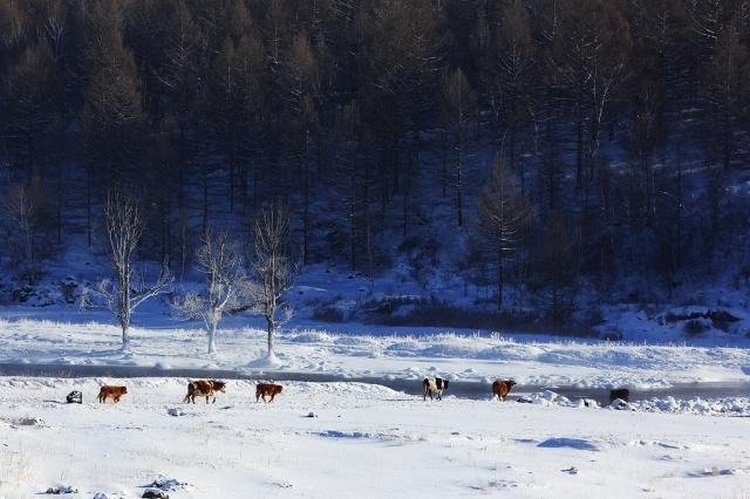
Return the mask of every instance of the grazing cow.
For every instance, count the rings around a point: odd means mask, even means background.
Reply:
[[[260,402],[259,401],[261,397],[265,402],[272,402],[277,394],[281,393],[283,389],[282,385],[271,383],[258,383],[256,387],[256,402]],[[270,397],[270,400],[266,401],[266,397]]]
[[[188,383],[188,390],[183,402],[191,402],[195,405],[195,397],[206,397],[206,404],[212,396],[214,404],[216,400],[216,392],[225,392],[226,383],[222,381],[212,380],[196,380]]]
[[[113,386],[105,385],[101,387],[98,397],[98,401],[101,403],[104,403],[108,397],[112,397],[113,401],[117,403],[123,395],[128,393],[126,386]]]
[[[499,400],[504,401],[514,385],[518,384],[512,379],[508,380],[503,380],[499,379],[492,382],[492,391],[494,395],[498,397]]]
[[[617,389],[612,389],[610,392],[610,403],[618,399],[628,402],[630,393],[628,389],[624,388],[619,388]]]
[[[436,395],[438,400],[442,400],[442,393],[448,388],[449,380],[444,379],[436,377],[428,377],[423,380],[423,390],[424,388],[423,397],[425,401],[429,394],[431,400],[433,399],[433,395]]]

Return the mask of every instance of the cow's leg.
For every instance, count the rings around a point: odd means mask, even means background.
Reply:
[[[270,398],[270,402],[273,402],[275,397],[275,393],[272,393]]]

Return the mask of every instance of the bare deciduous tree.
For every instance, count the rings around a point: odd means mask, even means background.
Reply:
[[[294,273],[294,266],[288,251],[288,241],[290,229],[290,216],[286,206],[278,202],[263,208],[256,218],[252,226],[255,257],[252,267],[255,275],[250,287],[250,294],[258,312],[263,315],[266,322],[268,354],[269,358],[273,357],[274,334],[279,325],[290,319],[292,315],[292,307],[283,300],[283,295],[291,286]]]
[[[243,260],[238,245],[231,241],[226,231],[215,233],[209,229],[203,236],[201,245],[196,254],[196,268],[205,275],[207,290],[203,293],[189,292],[177,306],[178,311],[191,318],[199,318],[204,321],[208,334],[208,354],[216,353],[215,335],[218,324],[224,314],[229,313],[243,305],[244,289],[244,273],[242,264]]]
[[[143,302],[167,291],[172,283],[172,276],[166,269],[162,270],[156,282],[150,286],[146,286],[142,276],[134,280],[132,261],[134,254],[141,239],[144,225],[137,202],[134,197],[119,190],[108,193],[105,208],[105,219],[108,238],[108,255],[115,271],[115,282],[107,279],[100,282],[99,291],[107,300],[109,308],[116,317],[122,329],[122,349],[128,351],[130,346],[129,329],[133,312]]]
[[[40,275],[40,263],[43,258],[50,255],[53,245],[44,243],[50,242],[47,238],[53,226],[53,218],[42,180],[38,177],[33,177],[27,182],[9,185],[8,189],[0,199],[0,222],[5,235],[5,240],[2,246],[7,250],[13,270],[18,271],[18,277],[30,284],[34,283]]]
[[[613,3],[602,0],[571,0],[561,12],[559,37],[553,41],[550,63],[555,87],[562,92],[563,100],[568,102],[572,112],[571,118],[576,130],[576,182],[578,187],[584,187],[584,181],[593,179],[597,155],[599,151],[601,130],[605,115],[616,95],[617,90],[628,76],[628,60],[631,41],[626,19]],[[587,172],[582,168],[587,165]]]

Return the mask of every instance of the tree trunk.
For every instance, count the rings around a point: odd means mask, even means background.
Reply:
[[[722,118],[723,138],[723,170],[725,173],[729,171],[730,165],[732,148],[731,143],[732,134],[731,121],[727,107],[725,107]]]
[[[230,213],[234,213],[235,195],[235,188],[236,166],[236,159],[237,155],[236,150],[237,148],[236,143],[236,139],[233,138],[232,143],[230,150],[229,171],[229,209]]]
[[[497,258],[498,273],[497,278],[497,307],[498,311],[502,310],[503,300],[504,274],[502,248],[499,248]],[[502,242],[499,243],[502,244]]]
[[[129,262],[126,262],[120,267],[118,279],[118,298],[119,318],[122,331],[122,350],[125,351],[129,350],[130,346],[129,328],[131,320],[131,305],[130,286],[131,274]]]
[[[129,329],[128,325],[121,321],[122,335],[122,348],[121,346],[122,351],[130,351],[130,344]]]
[[[267,341],[268,355],[270,358],[273,354],[274,327],[272,318],[266,317],[267,329]]]
[[[304,137],[304,144],[302,164],[303,170],[303,196],[304,200],[303,219],[303,265],[307,265],[308,261],[309,243],[309,210],[310,200],[309,177],[308,152],[309,134],[309,130],[306,130]]]
[[[130,320],[130,316],[128,308],[129,306],[129,297],[127,296],[127,291],[120,290],[119,305],[120,309],[119,320],[122,330],[122,350],[126,351],[129,350],[130,344],[129,330]]]
[[[349,151],[347,163],[347,170],[350,176],[348,207],[350,250],[350,265],[353,272],[356,268],[356,258],[357,236],[356,231],[357,227],[356,220],[357,207],[356,200],[357,188],[355,171],[353,146],[349,146]]]
[[[367,259],[367,275],[372,277],[373,271],[373,257],[371,239],[372,227],[370,209],[370,163],[369,159],[365,159],[364,164],[364,187],[363,198],[365,242],[365,247]],[[365,151],[365,157],[367,158],[368,151]]]
[[[214,354],[218,351],[216,349],[215,338],[216,328],[217,324],[213,320],[208,325],[208,354]]]
[[[457,224],[459,228],[463,226],[463,167],[463,132],[463,125],[459,122],[458,129],[458,135],[457,154],[455,183],[456,191],[456,202]]]
[[[57,170],[57,197],[56,201],[57,235],[57,241],[58,245],[62,243],[62,230],[63,220],[62,216],[63,183],[63,169],[62,165],[58,165]]]
[[[129,327],[130,323],[129,310],[129,298],[127,288],[123,289],[124,283],[120,283],[121,288],[119,291],[120,323],[122,330],[122,350],[125,351],[129,350],[130,346]]]
[[[90,166],[87,170],[87,202],[86,210],[87,216],[87,248],[91,248],[92,244],[92,234],[93,230],[92,225],[92,198],[93,182],[92,178],[93,174]]]
[[[579,190],[583,184],[583,120],[580,114],[580,110],[576,110],[576,186]]]
[[[447,197],[448,181],[448,136],[447,131],[444,127],[441,134],[441,144],[442,166],[441,186],[442,192],[442,197]]]
[[[208,181],[207,174],[204,170],[202,181],[203,179],[203,192],[202,229],[202,233],[206,233],[208,226],[208,220],[209,216],[208,211]]]

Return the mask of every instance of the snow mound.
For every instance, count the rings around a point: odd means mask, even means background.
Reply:
[[[567,447],[581,450],[596,451],[600,450],[598,446],[588,440],[562,437],[548,439],[538,444],[537,447],[544,448],[560,448]]]
[[[282,367],[283,363],[274,353],[261,357],[247,364],[247,367],[252,368],[278,368]]]

